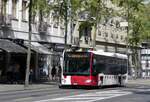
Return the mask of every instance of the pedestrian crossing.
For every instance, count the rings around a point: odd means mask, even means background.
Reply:
[[[82,94],[70,96],[68,96],[57,98],[50,99],[37,101],[35,102],[92,102],[100,100],[109,99],[114,97],[118,97],[120,96],[132,94],[132,92],[117,90],[108,90],[110,91],[105,91],[93,92]]]

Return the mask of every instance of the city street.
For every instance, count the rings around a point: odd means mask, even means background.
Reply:
[[[0,0],[0,102],[150,102],[150,0]],[[64,87],[58,88],[61,86],[66,86]],[[82,86],[88,86],[86,87],[80,87]]]
[[[74,89],[70,88],[66,89],[59,89],[57,85],[53,84],[54,85],[45,85],[48,87],[38,88],[37,88],[22,90],[21,89],[17,90],[0,91],[0,102],[150,102],[150,97],[149,99],[150,93],[150,87],[149,80],[144,81],[142,80],[137,80],[133,81],[129,81],[129,84],[125,87],[109,87],[97,89]],[[10,86],[11,88],[11,85]]]

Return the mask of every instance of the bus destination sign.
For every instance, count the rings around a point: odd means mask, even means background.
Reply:
[[[89,55],[81,54],[83,55],[79,54],[68,54],[68,57],[75,58],[87,58],[88,56]]]

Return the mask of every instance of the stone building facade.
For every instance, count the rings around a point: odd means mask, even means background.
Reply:
[[[21,63],[20,67],[24,67],[21,69],[23,74],[25,74],[26,64],[26,59],[28,43],[28,10],[27,6],[29,2],[29,0],[0,0],[0,41],[9,43],[5,48],[0,44],[0,59],[2,66],[2,68],[0,65],[0,74],[2,80],[4,76],[4,80],[7,74],[8,70],[7,70],[14,60],[14,63]],[[50,71],[53,66],[58,66],[60,63],[60,58],[64,49],[65,35],[65,29],[64,22],[59,22],[55,19],[54,15],[56,14],[52,10],[48,18],[44,18],[42,22],[38,22],[40,21],[40,17],[38,15],[34,17],[34,21],[32,23],[32,32],[31,41],[32,39],[31,48],[32,52],[31,63],[32,67],[34,67],[35,79],[39,79],[41,74],[46,76],[50,74]],[[122,53],[126,54],[127,51],[126,46],[127,31],[126,27],[124,27],[120,26],[120,23],[125,21],[123,18],[119,17],[114,17],[110,18],[106,21],[102,22],[98,25],[98,29],[96,33],[96,49],[99,50],[103,50],[109,52],[113,52]],[[89,49],[91,46],[92,33],[92,29],[90,27],[85,30],[84,28],[84,32],[83,36],[79,37],[79,27],[81,23],[82,21],[83,23],[82,17],[79,21],[75,22],[75,26],[69,19],[68,28],[67,39],[67,43],[69,46],[72,45],[76,45],[80,48],[84,48]],[[9,46],[14,46],[15,51],[10,51]],[[111,6],[116,9],[111,3],[107,5]],[[50,3],[53,3],[54,0],[50,0]],[[24,49],[23,51],[19,51],[20,49]],[[72,28],[69,26],[73,25]],[[15,58],[16,54],[18,57]],[[10,42],[14,43],[12,45]],[[16,47],[18,45],[21,47]],[[24,78],[24,76],[21,77]]]
[[[0,38],[2,42],[6,40],[6,41],[10,41],[14,44],[13,45],[8,45],[5,49],[1,44],[0,49],[1,57],[3,65],[2,69],[0,66],[1,79],[6,79],[7,75],[8,69],[12,63],[19,63],[20,65],[20,70],[22,70],[22,73],[25,74],[26,64],[26,59],[28,43],[28,15],[28,10],[27,5],[29,4],[29,0],[0,0]],[[35,79],[39,79],[40,74],[49,75],[52,66],[61,64],[59,62],[61,54],[64,48],[64,28],[63,24],[58,24],[58,23],[53,16],[54,12],[51,12],[49,18],[45,18],[42,23],[39,24],[39,16],[35,16],[33,21],[32,23],[31,48],[32,52],[31,61],[31,66],[34,67]],[[20,49],[14,48],[17,51],[12,51],[12,52],[8,50],[9,46],[13,46],[15,44],[20,46]],[[26,49],[24,53],[18,51],[21,49],[21,48]],[[12,57],[15,56],[18,55],[18,57]],[[22,76],[23,80],[24,76]]]

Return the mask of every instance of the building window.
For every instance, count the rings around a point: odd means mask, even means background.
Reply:
[[[120,39],[123,40],[123,36],[122,34]]]
[[[119,28],[120,26],[119,21],[116,21],[116,28]]]
[[[22,20],[26,20],[26,14],[27,16],[26,11],[27,5],[27,1],[22,1]]]
[[[7,1],[5,0],[0,0],[0,14],[1,14],[5,15],[6,13],[6,7]]]
[[[118,39],[118,33],[116,36],[116,39]]]
[[[108,37],[108,33],[106,31],[105,33],[105,37]]]
[[[111,34],[111,38],[113,38],[113,34]]]
[[[99,32],[98,35],[101,36],[101,32]]]
[[[2,1],[0,0],[0,14],[2,14]]]
[[[14,18],[18,18],[16,17],[17,15],[17,0],[12,0],[12,15]]]
[[[36,14],[33,14],[31,20],[31,21],[34,25],[36,22],[35,17],[36,19]]]

